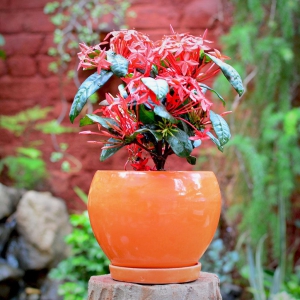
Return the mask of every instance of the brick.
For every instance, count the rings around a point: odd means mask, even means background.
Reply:
[[[53,72],[49,71],[49,64],[55,60],[54,58],[47,55],[38,55],[36,58],[38,66],[38,72],[44,77],[54,76]]]
[[[48,54],[48,51],[50,47],[54,47],[53,36],[53,34],[48,34],[44,36],[44,38],[41,48],[39,49],[39,53],[42,54]]]
[[[1,92],[0,99],[1,108],[0,110],[1,114],[6,115],[11,115],[19,113],[21,110],[25,110],[31,108],[39,103],[37,99],[29,98],[31,99],[22,98],[21,100],[20,98],[16,99],[11,97],[9,98],[3,98]],[[0,87],[1,85],[1,78],[0,80]]]
[[[2,33],[17,33],[22,31],[25,32],[31,32],[35,33],[40,32],[53,32],[55,28],[53,24],[50,21],[48,16],[44,14],[42,10],[37,11],[29,11],[21,12],[23,11],[3,12],[0,13],[0,27]]]
[[[56,75],[55,75],[45,79],[45,82],[47,90],[47,96],[46,94],[47,99],[56,101],[60,101],[61,97],[60,91],[60,87],[61,79]],[[63,94],[66,100],[68,101],[72,101],[77,91],[77,88],[73,80],[69,80],[64,77],[66,76],[63,76]]]
[[[23,15],[23,19],[24,21],[23,25],[23,29],[27,32],[31,32],[35,33],[40,32],[53,32],[55,28],[55,26],[50,22],[49,17],[50,16],[43,14],[45,13],[41,10],[37,11],[34,11],[26,12],[24,17]]]
[[[181,22],[181,26],[189,28],[204,28],[202,29],[210,28],[212,25],[214,20],[214,16],[217,14],[218,10],[218,6],[217,1],[201,1],[195,0],[193,1],[192,1],[184,7],[183,16],[183,18]]]
[[[17,56],[13,56],[7,59],[8,71],[12,76],[31,76],[35,75],[37,69],[36,65],[36,61],[32,58],[28,56],[24,56],[18,55]]]
[[[45,81],[41,78],[37,76],[28,78],[21,78],[23,77],[16,78],[7,76],[3,76],[0,81],[0,99],[9,100],[9,99],[16,100],[30,100],[34,99],[37,100],[41,100],[44,94],[48,92],[47,90]]]
[[[169,6],[157,7],[151,4],[152,5],[137,5],[129,9],[136,13],[136,18],[128,18],[128,27],[138,29],[136,30],[149,29],[168,28],[169,30],[169,25],[178,26],[179,16],[179,12],[173,8]]]
[[[42,45],[43,41],[43,35],[39,34],[20,33],[18,34],[4,35],[5,41],[6,42],[4,47],[5,53],[6,51],[7,56],[19,54],[26,55],[33,55],[37,54]]]
[[[21,0],[1,0],[0,3],[0,8],[13,9],[35,8],[44,8],[44,6],[50,1],[48,0],[25,0],[27,1]]]
[[[151,40],[155,42],[155,41],[160,40],[162,39],[164,35],[170,34],[170,32],[169,25],[167,28],[161,29],[145,29],[141,30],[143,34],[147,35]]]
[[[17,33],[22,31],[23,27],[24,17],[20,11],[19,13],[13,12],[0,12],[0,23],[1,33]]]
[[[6,9],[10,8],[10,6],[11,0],[1,0],[0,3],[0,9]]]
[[[0,76],[2,76],[6,74],[7,74],[7,68],[6,61],[0,58]]]

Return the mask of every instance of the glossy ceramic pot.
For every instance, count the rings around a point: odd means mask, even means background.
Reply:
[[[112,278],[121,281],[144,283],[173,283],[192,281],[198,279],[201,266],[198,262],[212,240],[219,221],[221,206],[220,190],[215,175],[211,172],[183,171],[138,172],[134,171],[97,171],[91,184],[88,202],[88,209],[91,225],[95,236],[99,244],[111,262],[110,269]]]

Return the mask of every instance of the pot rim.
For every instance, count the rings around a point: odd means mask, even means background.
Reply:
[[[153,171],[143,171],[125,170],[97,170],[96,173],[117,173],[124,173],[141,174],[145,174],[150,173],[148,174],[159,173],[197,173],[203,173],[210,174],[208,173],[216,174],[212,171],[200,171],[190,170],[192,171],[184,170],[178,170],[180,171],[175,170]]]

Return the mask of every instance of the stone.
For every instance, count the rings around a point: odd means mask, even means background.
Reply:
[[[15,268],[11,266],[6,262],[4,260],[0,260],[0,282],[10,279],[17,279],[21,278],[24,274],[24,273],[21,269]]]
[[[71,232],[71,226],[69,222],[69,218],[65,204],[62,200],[54,197],[49,193],[44,193],[33,191],[27,191],[20,201],[16,212],[17,228],[20,235],[19,242],[20,249],[23,249],[19,253],[20,266],[25,270],[32,269],[38,269],[55,267],[61,260],[68,256],[68,249],[64,241],[64,237]]]
[[[20,190],[8,187],[0,183],[0,220],[11,215],[16,209],[16,207],[21,197],[24,192],[24,190]]]
[[[145,300],[183,300],[181,299],[190,300],[222,300],[219,287],[219,278],[214,274],[203,272],[201,271],[199,279],[193,282],[177,284],[157,285],[145,285],[130,283],[114,281],[110,275],[96,276],[92,276],[90,279],[88,289],[88,300]]]
[[[47,278],[40,289],[41,291],[41,293],[40,300],[63,300],[63,297],[58,295],[58,290],[59,286],[61,283],[60,281],[48,278]]]
[[[0,224],[0,253],[1,253],[8,243],[12,233],[15,228],[16,224],[16,222],[15,218],[9,218],[4,224]]]

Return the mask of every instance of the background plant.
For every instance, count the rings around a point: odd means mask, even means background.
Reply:
[[[81,214],[74,214],[70,216],[70,221],[73,227],[73,232],[66,237],[66,242],[71,249],[71,255],[65,260],[60,263],[56,268],[51,270],[50,275],[53,279],[59,280],[63,283],[59,287],[58,294],[64,296],[65,300],[87,299],[87,290],[88,282],[91,276],[107,274],[109,273],[108,264],[109,266],[109,261],[99,246],[94,236],[91,228],[87,211],[85,211]]]
[[[21,141],[20,146],[15,148],[13,155],[9,155],[0,159],[0,173],[4,171],[7,167],[7,174],[13,181],[16,186],[29,189],[35,188],[47,178],[48,174],[46,167],[45,158],[39,148],[43,143],[43,140],[31,140],[35,132],[40,132],[44,134],[60,134],[77,131],[76,129],[60,125],[54,120],[47,121],[47,116],[53,109],[49,107],[42,108],[38,105],[36,106],[11,116],[1,116],[0,121],[0,128],[4,128],[20,138]],[[68,164],[70,159],[67,154],[60,157],[62,161],[62,166]],[[62,144],[59,148],[65,149],[68,145]]]
[[[49,68],[52,72],[56,73],[59,78],[60,99],[62,103],[62,108],[59,116],[57,117],[56,122],[60,124],[66,116],[68,105],[65,93],[65,85],[68,85],[71,78],[77,87],[81,84],[76,71],[76,64],[74,60],[75,55],[78,51],[78,43],[83,42],[88,44],[92,44],[102,38],[104,34],[112,28],[117,28],[124,27],[124,21],[126,12],[130,5],[130,1],[116,0],[109,1],[105,0],[64,0],[62,1],[55,1],[47,3],[44,9],[44,13],[50,15],[50,20],[55,27],[53,40],[54,46],[48,49],[48,54],[54,58],[54,61],[49,64]],[[56,153],[53,157],[53,160],[57,160],[67,152],[58,145],[55,133],[52,133],[52,143]],[[93,111],[92,104],[97,101],[97,95],[95,94],[88,99],[88,111]],[[74,157],[72,159],[78,166],[81,163]],[[67,165],[64,165],[66,169],[71,168]]]
[[[227,54],[235,60],[234,67],[241,72],[247,91],[242,98],[234,100],[231,108],[235,113],[231,115],[230,124],[234,138],[230,141],[231,149],[222,165],[222,169],[218,168],[218,173],[230,178],[229,184],[234,192],[229,194],[232,199],[227,215],[233,222],[240,222],[239,231],[247,233],[251,247],[256,246],[263,235],[268,234],[266,250],[262,258],[262,264],[265,270],[274,270],[277,265],[280,269],[278,287],[284,288],[284,283],[289,277],[287,266],[288,249],[287,244],[287,222],[291,217],[291,196],[298,191],[297,178],[300,172],[299,132],[300,116],[299,104],[296,100],[299,93],[299,77],[300,61],[297,52],[299,45],[299,20],[300,14],[299,1],[269,0],[260,1],[252,0],[247,1],[237,0],[233,2],[235,8],[234,21],[229,33],[221,39],[222,43]],[[221,78],[216,83],[219,89],[226,94],[226,88]],[[243,71],[243,65],[248,67]],[[290,226],[296,226],[290,222]]]

